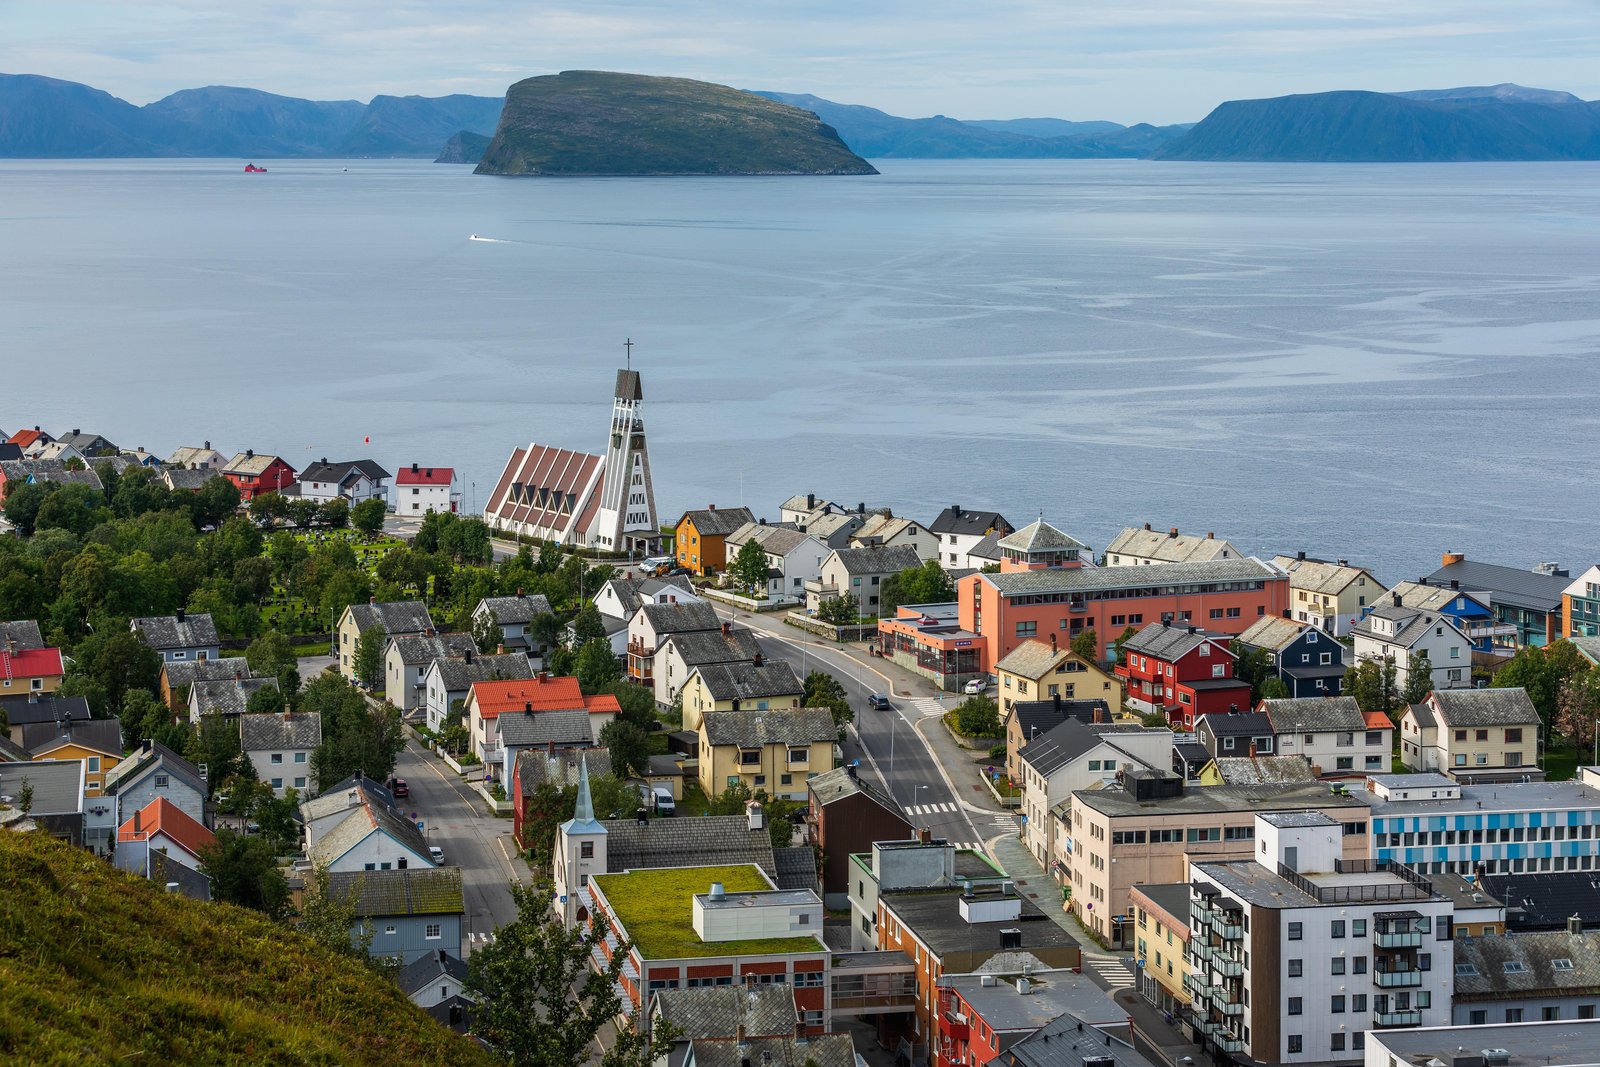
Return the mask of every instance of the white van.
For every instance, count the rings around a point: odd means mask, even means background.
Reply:
[[[666,817],[675,815],[675,802],[670,787],[657,785],[652,788],[652,794],[656,815]]]

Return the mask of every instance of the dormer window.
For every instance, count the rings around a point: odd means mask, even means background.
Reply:
[[[1316,643],[1318,639],[1317,631],[1313,630],[1308,630],[1306,636],[1306,640],[1308,644]]]

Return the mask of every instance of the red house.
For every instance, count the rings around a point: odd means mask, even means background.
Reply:
[[[269,492],[280,492],[296,482],[296,471],[279,456],[257,455],[251,450],[234,456],[220,473],[240,490],[241,501],[248,502],[257,496]]]
[[[1251,705],[1250,685],[1234,676],[1235,658],[1229,647],[1231,635],[1196,628],[1157,623],[1145,627],[1123,645],[1123,660],[1114,670],[1127,684],[1126,702],[1137,712],[1163,711],[1175,729],[1191,730],[1200,715],[1248,710]]]

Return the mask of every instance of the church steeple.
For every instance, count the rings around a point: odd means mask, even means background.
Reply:
[[[561,825],[560,829],[565,835],[584,834],[606,834],[604,826],[595,819],[586,757],[580,762],[580,776],[574,818]]]
[[[591,543],[605,549],[632,553],[638,551],[649,552],[659,547],[659,534],[642,413],[642,386],[640,373],[631,368],[631,350],[633,343],[630,337],[625,344],[627,367],[618,370],[600,493],[600,505]]]

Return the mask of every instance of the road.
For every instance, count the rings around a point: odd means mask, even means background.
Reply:
[[[409,785],[410,796],[397,801],[404,812],[414,812],[423,824],[428,845],[442,847],[446,864],[462,868],[466,912],[463,957],[482,944],[496,929],[516,919],[517,911],[509,887],[512,881],[526,881],[520,874],[521,863],[516,860],[510,820],[488,816],[480,796],[433,755],[408,738],[395,770]]]

